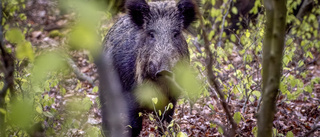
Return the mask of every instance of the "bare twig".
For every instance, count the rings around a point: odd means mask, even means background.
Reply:
[[[95,86],[94,80],[92,78],[81,72],[73,60],[67,57],[66,59],[68,63],[68,64],[72,69],[75,74],[80,81],[86,81],[92,85],[93,86]]]
[[[224,10],[226,10],[226,14],[223,16],[222,25],[221,23],[221,28],[220,32],[217,46],[220,47],[221,47],[221,41],[222,35],[224,31],[224,27],[225,21],[226,18],[229,13],[229,10],[230,6],[228,6],[228,8]],[[230,4],[232,0],[230,0],[225,4],[227,5],[231,5]]]
[[[304,137],[308,137],[309,136],[320,128],[320,125],[319,125],[315,127],[308,132],[304,135],[302,136]]]

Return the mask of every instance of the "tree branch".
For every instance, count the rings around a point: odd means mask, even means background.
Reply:
[[[89,82],[92,86],[95,86],[94,80],[92,78],[81,72],[73,60],[67,57],[66,58],[66,59],[69,65],[72,69],[75,74],[80,81],[85,81]]]
[[[304,135],[302,136],[304,137],[308,137],[309,136],[316,131],[317,131],[318,128],[320,128],[320,125],[319,125],[315,127],[308,132]]]
[[[206,34],[202,16],[200,14],[199,10],[197,9],[198,16],[200,20],[200,26],[202,30],[202,36],[204,40],[204,43],[205,51],[207,55],[207,66],[206,66],[209,83],[215,90],[219,96],[221,104],[222,104],[223,108],[226,113],[228,121],[231,123],[231,129],[232,130],[228,131],[230,137],[231,137],[235,136],[237,127],[237,125],[234,121],[228,107],[228,105],[225,100],[223,92],[221,91],[219,87],[218,82],[212,68],[213,64],[213,54],[210,49],[210,43]]]

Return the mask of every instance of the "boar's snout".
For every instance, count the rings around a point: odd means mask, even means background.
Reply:
[[[172,72],[168,70],[160,70],[162,71],[158,71],[156,74],[156,77],[159,78],[159,77],[168,76],[172,78],[173,76],[173,72]]]
[[[161,77],[166,76],[173,77],[173,72],[171,71],[166,67],[156,67],[158,66],[154,64],[156,63],[150,62],[149,65],[149,76],[152,80],[156,80]]]

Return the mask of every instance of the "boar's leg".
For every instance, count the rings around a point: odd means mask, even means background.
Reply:
[[[135,137],[139,136],[140,132],[142,129],[142,117],[143,116],[139,117],[139,112],[140,112],[142,111],[138,108],[136,103],[132,103],[134,104],[128,104],[129,106],[129,117],[130,125],[132,129],[131,130],[131,137]]]
[[[168,123],[170,123],[172,121],[172,117],[174,113],[175,106],[176,102],[176,100],[170,102],[173,104],[173,108],[168,110],[165,115],[165,119],[164,120]]]

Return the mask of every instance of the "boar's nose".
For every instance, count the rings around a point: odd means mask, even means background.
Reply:
[[[155,80],[161,77],[166,76],[173,77],[173,73],[171,71],[166,68],[162,66],[162,68],[160,65],[160,67],[154,64],[154,62],[150,62],[149,66],[149,70],[148,74],[151,79]]]
[[[156,78],[158,78],[164,76],[168,76],[172,78],[173,76],[173,72],[166,70],[161,70],[156,73]]]

